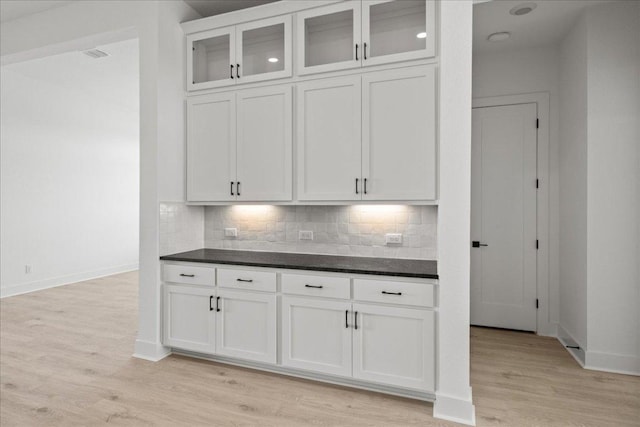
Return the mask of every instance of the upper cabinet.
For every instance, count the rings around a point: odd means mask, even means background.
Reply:
[[[292,76],[291,55],[291,16],[281,16],[273,18],[197,33],[187,36],[187,87],[188,91],[207,89],[272,79],[288,77]]]
[[[360,2],[344,2],[297,13],[297,72],[302,75],[306,74],[340,70],[407,60],[431,57],[435,55],[435,5],[433,1],[415,0],[364,0]]]

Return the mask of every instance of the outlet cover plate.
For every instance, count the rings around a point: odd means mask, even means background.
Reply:
[[[402,234],[400,233],[388,233],[386,234],[385,235],[385,243],[388,244],[402,244]]]
[[[299,240],[313,240],[313,231],[307,230],[300,230],[299,233]]]
[[[224,232],[225,237],[237,237],[237,228],[226,228],[225,227]]]

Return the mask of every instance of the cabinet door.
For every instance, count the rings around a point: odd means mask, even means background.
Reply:
[[[247,83],[270,79],[289,77],[292,75],[291,34],[291,15],[277,17],[248,23],[236,26],[236,77],[237,83]]]
[[[363,200],[434,200],[436,196],[436,122],[435,66],[421,66],[366,74],[363,77],[363,177],[366,181],[366,192],[363,188]]]
[[[235,59],[235,27],[226,27],[187,36],[187,90],[191,91],[232,85],[236,82]]]
[[[350,1],[300,12],[297,15],[297,56],[297,71],[299,75],[360,67],[362,55],[361,36],[361,7],[360,2]]]
[[[297,86],[297,191],[299,200],[361,200],[361,76],[349,76],[302,83]]]
[[[187,104],[187,201],[224,201],[235,200],[235,192],[231,188],[231,182],[236,180],[236,105],[234,92],[188,98]]]
[[[353,366],[353,376],[359,379],[425,391],[434,391],[435,361],[435,315],[433,311],[360,304],[353,304],[354,315]]]
[[[330,301],[307,298],[282,296],[282,365],[340,376],[351,376],[352,370],[352,352],[351,303],[342,301]]]
[[[241,91],[237,93],[237,201],[288,201],[292,199],[292,91],[290,86],[277,86]]]
[[[435,56],[435,2],[422,0],[362,0],[363,61],[363,66]]]
[[[216,320],[214,308],[215,302],[215,296],[214,289],[200,288],[178,285],[164,285],[164,297],[163,301],[164,307],[163,325],[164,345],[181,349],[213,354],[215,350],[215,328]]]
[[[217,323],[216,342],[217,354],[227,356],[268,363],[276,363],[276,296],[272,294],[263,294],[239,291],[219,290],[218,295],[220,297]]]

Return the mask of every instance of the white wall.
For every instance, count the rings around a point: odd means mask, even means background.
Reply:
[[[138,154],[137,117],[120,111],[117,106],[93,101],[90,96],[23,76],[11,70],[3,69],[2,75],[2,292],[4,296],[136,268],[138,257]],[[25,274],[25,265],[31,265],[31,274]]]
[[[583,14],[561,43],[561,72],[560,121],[561,125],[560,166],[560,315],[561,336],[567,333],[583,350],[587,345],[586,321],[587,317],[586,307],[587,219],[587,57],[586,18]]]
[[[637,161],[640,150],[640,133],[637,128],[640,118],[640,2],[621,2],[589,8],[587,16],[588,99],[587,214],[588,239],[587,244],[587,338],[586,367],[640,372],[640,354],[638,348],[640,333],[638,329],[640,279],[637,268],[640,258],[637,241],[640,213],[640,201],[638,194],[640,171]]]
[[[161,191],[159,180],[159,157],[176,144],[183,144],[182,139],[173,141],[164,135],[176,135],[175,128],[184,126],[184,113],[163,115],[172,108],[165,104],[182,105],[183,99],[175,93],[174,81],[184,81],[182,73],[173,63],[182,63],[184,56],[183,51],[161,48],[162,44],[170,40],[174,47],[181,43],[182,35],[179,30],[179,22],[196,18],[200,16],[183,2],[148,1],[142,0],[116,1],[101,1],[87,0],[70,4],[3,24],[0,28],[0,53],[4,64],[69,50],[70,48],[93,47],[97,40],[113,39],[114,33],[133,32],[138,36],[140,47],[140,245],[139,325],[135,353],[140,357],[156,360],[165,356],[168,351],[160,343],[159,216],[159,195]],[[179,183],[183,182],[185,174],[173,169],[161,173],[177,175],[162,178],[168,180],[174,179]]]
[[[111,84],[119,84],[121,99],[137,104],[138,94],[137,39],[102,48],[115,54],[98,62],[78,52],[70,53],[3,67],[1,75],[1,199],[1,290],[3,296],[15,294],[137,268],[138,259],[139,123],[137,107],[107,97]],[[31,272],[26,274],[25,265],[31,266]],[[90,74],[99,66],[100,73]]]
[[[541,190],[548,188],[548,204],[541,201],[539,208],[547,207],[549,236],[540,236],[543,247],[548,244],[548,268],[549,307],[541,306],[540,313],[546,313],[545,325],[539,321],[539,333],[554,334],[559,318],[559,196],[560,189],[559,178],[559,151],[560,57],[559,46],[550,46],[476,54],[473,59],[473,99],[477,98],[545,92],[549,94],[549,150],[548,157],[549,181],[547,186],[542,182]],[[547,220],[541,216],[540,221]]]

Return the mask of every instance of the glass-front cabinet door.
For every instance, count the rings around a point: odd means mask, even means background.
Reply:
[[[235,27],[228,27],[195,34],[187,37],[187,90],[193,90],[207,89],[235,84]]]
[[[297,73],[304,74],[332,71],[360,67],[362,57],[361,34],[361,12],[360,1],[350,1],[300,12],[297,15]]]
[[[291,57],[291,16],[289,15],[244,24],[236,26],[236,38],[237,42],[236,53],[236,78],[238,84],[277,78],[291,77],[292,73]]]
[[[362,0],[363,66],[435,56],[435,5],[434,1],[416,0]]]

